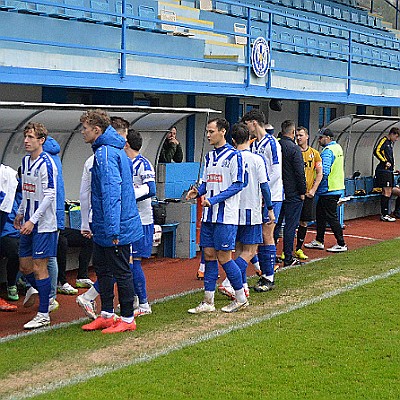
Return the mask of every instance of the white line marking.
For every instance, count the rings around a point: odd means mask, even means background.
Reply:
[[[159,357],[182,349],[226,334],[235,331],[240,330],[288,313],[314,304],[379,280],[385,279],[400,272],[400,267],[385,272],[381,274],[372,276],[334,290],[326,292],[319,296],[313,297],[296,304],[289,306],[282,310],[272,312],[259,317],[252,318],[242,323],[229,326],[227,328],[215,330],[207,333],[196,338],[185,340],[177,344],[165,347],[165,348],[150,354],[146,354],[140,357],[127,362],[110,366],[94,369],[85,374],[65,380],[61,382],[56,382],[35,388],[30,388],[25,391],[6,398],[3,400],[20,400],[43,394],[75,384],[83,382],[95,377],[100,377],[108,373],[119,370],[123,368],[154,360]]]

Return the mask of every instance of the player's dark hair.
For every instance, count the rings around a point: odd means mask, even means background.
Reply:
[[[392,127],[389,132],[389,134],[398,135],[399,137],[400,133],[400,128],[394,127]]]
[[[141,134],[137,131],[133,129],[129,129],[128,131],[127,138],[127,142],[131,148],[132,149],[138,151],[141,149],[143,141]]]
[[[118,131],[120,129],[128,129],[130,124],[129,123],[128,121],[121,117],[117,116],[111,116],[110,118],[112,127]]]
[[[233,124],[231,135],[233,140],[235,141],[236,145],[239,145],[245,143],[249,140],[250,136],[249,131],[247,127],[244,123],[238,123],[234,125]]]
[[[284,136],[292,133],[295,129],[295,122],[291,120],[286,120],[282,122],[281,127],[281,131]]]
[[[208,124],[215,122],[218,130],[226,129],[225,130],[227,134],[229,132],[229,128],[230,126],[228,121],[224,118],[213,118],[208,121]]]
[[[257,109],[252,109],[243,116],[241,120],[242,123],[246,123],[246,122],[254,120],[258,122],[259,125],[263,127],[265,125],[266,121],[265,114],[261,111]]]

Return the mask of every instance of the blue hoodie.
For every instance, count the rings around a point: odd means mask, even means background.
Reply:
[[[113,247],[113,239],[119,239],[119,245],[125,245],[138,241],[143,235],[142,226],[136,203],[133,185],[132,167],[131,162],[124,151],[125,141],[110,125],[102,135],[98,137],[92,145],[95,156],[92,171],[91,194],[91,202],[93,215],[91,226],[94,243],[104,247]]]
[[[48,136],[43,146],[43,150],[50,155],[54,162],[57,168],[58,173],[57,176],[56,208],[57,228],[61,230],[65,229],[65,193],[63,176],[61,159],[58,155],[60,151],[60,146],[56,140],[50,136]]]

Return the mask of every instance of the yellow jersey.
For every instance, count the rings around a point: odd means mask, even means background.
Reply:
[[[309,146],[306,151],[302,151],[305,172],[306,182],[306,187],[308,192],[311,189],[314,183],[316,175],[316,169],[317,165],[322,166],[322,160],[319,152],[315,149]]]

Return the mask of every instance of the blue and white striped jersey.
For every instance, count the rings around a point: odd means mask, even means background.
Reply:
[[[39,233],[50,232],[57,231],[56,206],[56,194],[57,168],[49,154],[42,152],[33,162],[30,155],[25,156],[22,160],[22,201],[18,213],[24,215],[24,222],[29,220],[36,225]]]
[[[281,147],[278,140],[273,136],[267,133],[261,140],[252,142],[250,148],[252,152],[261,155],[264,159],[266,164],[272,201],[283,201],[284,196],[282,176],[282,156]]]
[[[135,189],[135,194],[137,197],[137,189],[144,184],[151,181],[155,182],[155,174],[154,169],[149,160],[140,154],[132,160],[133,176],[133,182]],[[153,214],[151,202],[151,197],[137,202],[137,206],[139,213],[141,219],[142,225],[148,225],[153,223]]]
[[[239,213],[239,225],[249,225],[262,224],[262,195],[260,185],[268,182],[268,179],[266,171],[266,165],[264,160],[260,155],[252,153],[248,150],[243,150],[241,153],[243,162],[244,176],[244,181],[243,188],[240,194]]]
[[[236,182],[243,183],[243,169],[242,160],[240,152],[236,151],[233,146],[227,144],[209,152],[205,157],[205,164],[203,173],[202,182],[206,184],[206,198],[209,199],[219,194]],[[207,222],[238,225],[239,210],[240,192],[210,207],[204,207],[203,212],[202,221]]]

